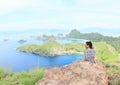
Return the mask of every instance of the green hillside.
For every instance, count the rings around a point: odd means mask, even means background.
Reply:
[[[83,52],[84,48],[84,45],[80,43],[76,43],[66,44],[59,44],[58,42],[54,41],[49,41],[41,45],[32,44],[28,44],[23,46],[18,47],[17,50],[20,51],[24,52],[33,53],[45,56],[53,56],[57,55],[68,54],[69,53],[70,55],[72,51],[73,53],[76,52],[74,53],[79,52]]]
[[[37,69],[31,70],[28,72],[23,72],[13,73],[9,73],[5,71],[2,69],[0,69],[0,85],[34,85],[38,80],[42,79],[44,72],[44,70],[39,68],[35,68]]]
[[[118,61],[118,54],[114,48],[115,47],[113,47],[105,42],[96,42],[95,44],[94,42],[94,47],[96,51],[96,57],[101,60],[105,62],[105,63],[114,62]]]
[[[116,37],[104,36],[98,33],[80,33],[78,30],[74,29],[67,35],[66,36],[66,37],[71,38],[84,39],[90,40],[96,42],[102,42],[100,41],[105,42],[111,45],[115,48],[118,53],[120,53],[120,43],[119,45],[120,41],[120,37]]]

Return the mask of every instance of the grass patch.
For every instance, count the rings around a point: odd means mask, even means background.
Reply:
[[[42,79],[44,71],[43,69],[37,68],[33,70],[31,70],[28,72],[21,72],[15,73],[12,75],[8,74],[4,71],[0,80],[0,85],[34,85],[35,83],[36,82],[41,79]]]
[[[118,54],[114,48],[110,45],[104,42],[97,42],[93,44],[95,45],[94,46],[96,53],[96,57],[100,60],[101,60],[105,63],[117,62],[118,60]]]
[[[120,85],[120,79],[116,80],[109,85]]]

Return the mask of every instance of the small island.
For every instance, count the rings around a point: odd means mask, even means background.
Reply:
[[[26,40],[20,40],[17,42],[22,43],[24,43],[28,41]]]
[[[36,54],[44,56],[53,56],[67,54],[71,54],[82,53],[84,50],[84,44],[80,43],[75,43],[63,44],[59,44],[59,43],[55,41],[50,40],[41,45],[33,44],[28,44],[17,48],[17,52],[18,51],[30,53]]]

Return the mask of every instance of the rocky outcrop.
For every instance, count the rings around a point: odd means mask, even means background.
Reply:
[[[50,69],[45,71],[43,79],[37,82],[35,85],[108,85],[108,79],[106,73],[106,69],[104,65],[105,64],[100,63],[94,64],[88,62],[82,61],[77,61],[69,65],[59,68]]]

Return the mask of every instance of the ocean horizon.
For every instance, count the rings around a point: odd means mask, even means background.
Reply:
[[[24,35],[36,36],[45,35],[43,34],[48,35],[58,35],[59,33],[64,35],[64,36],[68,34],[68,32],[69,34],[71,30],[69,29],[70,30],[60,29],[33,29],[29,30],[9,30],[5,31],[7,30],[0,31],[0,37],[9,37],[11,34],[11,36],[18,35],[22,35],[26,34]],[[99,33],[105,36],[120,37],[120,31],[117,29],[113,29],[115,30],[111,29],[101,29],[103,30],[97,29],[86,29],[88,30],[84,29],[76,29],[82,33]]]

